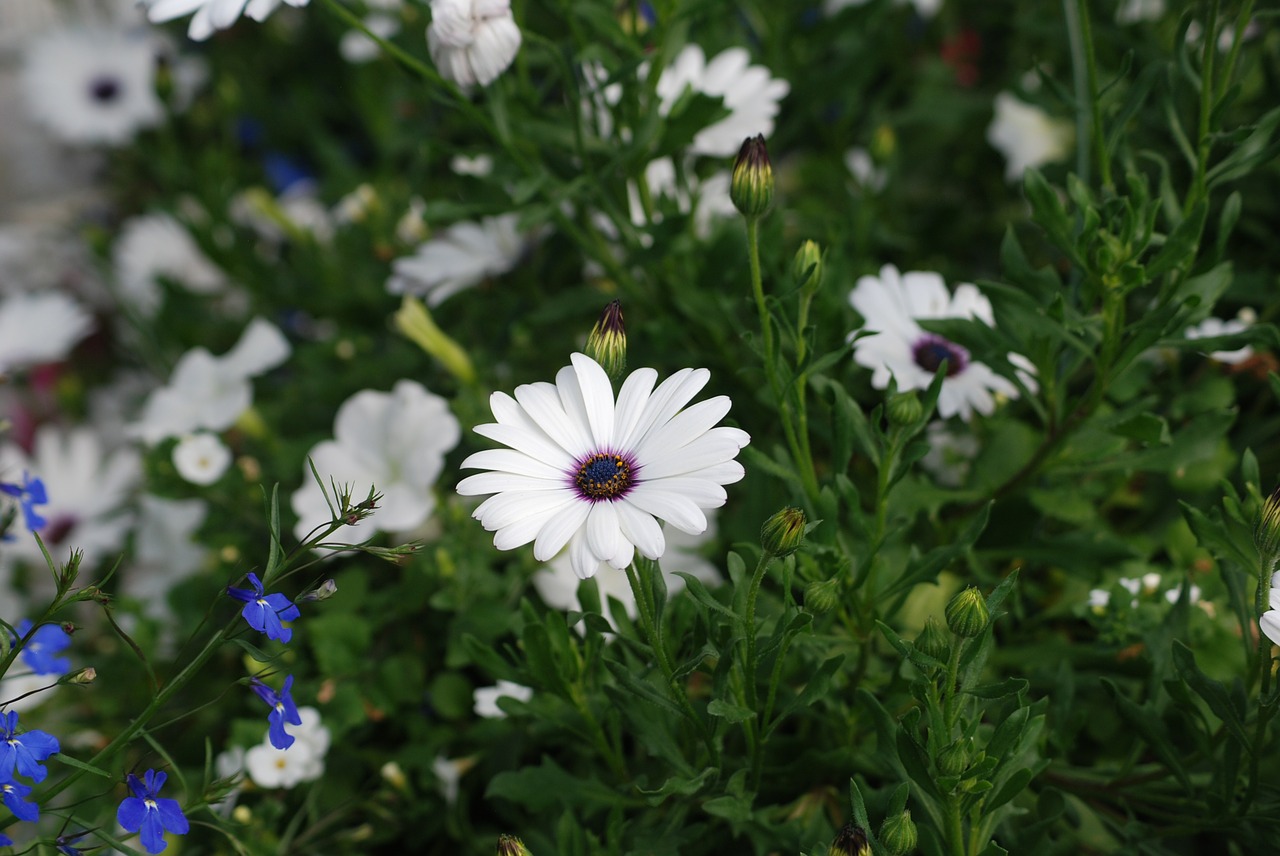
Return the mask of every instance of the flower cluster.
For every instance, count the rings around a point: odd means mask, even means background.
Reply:
[[[48,733],[36,730],[18,732],[19,713],[13,711],[0,714],[0,793],[6,806],[15,816],[24,821],[36,821],[39,816],[39,806],[26,800],[33,787],[18,781],[17,776],[29,778],[37,784],[45,780],[49,771],[40,763],[60,751],[59,740]]]

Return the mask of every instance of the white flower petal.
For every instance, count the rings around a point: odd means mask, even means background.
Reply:
[[[615,509],[622,534],[629,541],[648,559],[656,560],[663,555],[666,544],[662,529],[653,516],[625,501],[614,503]]]
[[[669,523],[679,529],[690,534],[698,534],[705,530],[707,523],[705,515],[695,502],[677,492],[663,488],[667,479],[653,484],[643,484],[638,486],[629,493],[623,501],[631,504],[637,508]]]
[[[591,428],[592,438],[597,449],[608,449],[614,441],[614,418],[615,406],[611,382],[602,367],[594,360],[581,354],[576,353],[571,356],[572,367],[576,373],[584,404],[586,418]]]
[[[608,560],[618,552],[621,535],[617,514],[611,501],[593,503],[586,522],[586,532],[589,547],[598,560]]]
[[[534,543],[534,557],[540,561],[547,561],[560,551],[586,521],[592,505],[585,502],[577,502],[559,510],[547,523],[539,533]]]

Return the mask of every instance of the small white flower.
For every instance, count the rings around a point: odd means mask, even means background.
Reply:
[[[0,375],[36,365],[58,361],[64,358],[79,341],[89,334],[93,327],[93,318],[72,299],[59,292],[16,293],[0,299]]]
[[[265,256],[271,257],[278,245],[290,239],[295,240],[308,237],[319,243],[326,243],[333,237],[334,225],[329,210],[319,198],[315,181],[308,179],[293,181],[279,196],[274,196],[264,188],[256,187],[240,191],[231,200],[228,207],[228,217],[233,223],[252,229],[264,243]]]
[[[1177,586],[1166,591],[1164,596],[1169,603],[1176,603],[1181,595],[1181,587]],[[1193,605],[1199,603],[1202,592],[1199,586],[1193,585],[1190,586],[1189,595],[1189,603]]]
[[[506,697],[514,698],[522,702],[527,702],[533,697],[533,689],[529,687],[504,680],[499,680],[495,686],[478,688],[473,691],[474,711],[478,716],[485,718],[506,718],[507,714],[497,703],[499,698]]]
[[[205,520],[209,508],[202,499],[173,500],[144,494],[140,499],[138,523],[134,533],[133,559],[122,568],[121,593],[142,603],[145,614],[161,620],[172,616],[166,597],[174,586],[197,571],[207,555],[207,549],[195,540],[195,533]]]
[[[449,297],[488,278],[507,273],[514,268],[524,255],[533,237],[518,230],[519,214],[510,213],[474,222],[467,221],[454,224],[418,247],[413,256],[398,258],[393,264],[393,274],[386,286],[391,294],[411,294],[424,298],[428,305],[434,307]]]
[[[677,180],[675,165],[671,158],[659,158],[650,162],[645,168],[645,181],[652,199],[657,200],[665,198],[674,201],[678,210],[683,214],[692,213],[695,234],[700,238],[709,237],[714,221],[739,216],[730,196],[731,176],[728,171],[720,171],[700,181],[690,168],[686,174],[686,181],[682,186]],[[647,226],[649,222],[641,200],[638,187],[633,183],[627,183],[629,210],[633,224],[639,227]],[[661,212],[654,211],[653,223],[662,221]]]
[[[1116,11],[1116,22],[1122,24],[1129,24],[1160,19],[1165,14],[1166,8],[1165,0],[1122,0]]]
[[[147,399],[140,419],[130,430],[146,443],[153,444],[168,437],[179,436],[199,430],[222,431],[231,426],[242,413],[252,405],[253,391],[250,379],[284,362],[290,354],[290,346],[278,329],[262,319],[256,319],[249,324],[237,345],[223,357],[215,357],[203,348],[197,347],[184,354],[175,367],[168,384],[155,390]]]
[[[216,30],[230,28],[243,14],[259,22],[264,21],[280,4],[282,0],[140,0],[148,6],[148,19],[154,23],[163,23],[195,12],[188,29],[188,37],[196,42],[209,38]],[[306,6],[309,0],[283,0],[291,6],[298,7]]]
[[[486,177],[492,173],[493,167],[493,158],[489,155],[481,153],[474,156],[456,155],[450,161],[450,170],[459,176]]]
[[[960,284],[952,296],[940,275],[932,272],[909,272],[902,274],[892,265],[885,265],[878,276],[862,276],[850,294],[850,302],[865,320],[865,330],[876,332],[854,340],[854,359],[858,364],[873,370],[872,385],[881,390],[887,387],[892,376],[900,391],[927,389],[944,359],[948,362],[948,373],[942,384],[937,404],[939,413],[944,419],[956,414],[967,421],[975,410],[987,416],[995,410],[996,396],[1017,398],[1019,388],[981,362],[973,361],[966,348],[921,328],[917,320],[970,318],[994,326],[991,304],[972,284]],[[1019,378],[1027,388],[1035,392],[1034,367],[1025,357],[1010,352],[1008,359],[1018,370]]]
[[[376,190],[368,183],[362,183],[336,202],[332,212],[333,218],[339,224],[357,223],[365,221],[369,216],[379,205],[379,199]]]
[[[887,172],[882,168],[876,165],[867,149],[854,147],[847,150],[844,157],[845,166],[854,177],[859,186],[874,193],[882,191],[887,183]]]
[[[1251,326],[1256,316],[1252,310],[1246,308],[1241,310],[1236,319],[1225,321],[1215,317],[1206,318],[1199,324],[1185,330],[1185,338],[1193,340],[1227,335],[1242,332]],[[1209,355],[1212,359],[1225,364],[1236,365],[1249,360],[1254,354],[1253,349],[1248,345],[1232,351],[1212,351]]]
[[[543,382],[518,386],[514,397],[494,392],[490,401],[497,423],[477,426],[476,432],[511,448],[482,451],[469,456],[460,466],[491,471],[467,477],[457,487],[463,496],[491,494],[472,514],[487,530],[495,532],[494,547],[506,551],[534,541],[534,557],[547,562],[567,546],[573,570],[581,579],[593,576],[603,561],[620,570],[631,563],[636,550],[649,559],[661,558],[667,545],[658,518],[689,534],[700,534],[709,526],[703,509],[722,507],[727,497],[723,486],[740,480],[745,473],[735,457],[751,438],[741,429],[715,426],[730,409],[730,398],[722,395],[684,408],[711,378],[707,369],[682,369],[655,389],[657,372],[646,367],[630,373],[616,398],[604,370],[592,359],[577,353],[551,384]]]
[[[432,19],[427,29],[428,50],[441,75],[466,89],[475,85],[487,86],[509,67],[521,45],[521,34],[511,13],[509,0],[431,0]]]
[[[1094,589],[1089,592],[1088,601],[1088,605],[1094,612],[1099,613],[1105,609],[1109,603],[1110,599],[1110,593],[1104,589]]]
[[[967,477],[973,460],[981,449],[978,439],[971,434],[952,431],[943,420],[935,420],[929,424],[926,430],[926,439],[929,444],[929,451],[920,461],[921,466],[932,475],[938,484],[945,487],[960,487]]]
[[[300,725],[289,732],[296,738],[294,743],[288,750],[280,750],[273,747],[267,738],[260,744],[249,749],[244,756],[245,769],[250,779],[257,785],[264,788],[291,788],[304,782],[318,780],[324,772],[324,759],[330,744],[330,731],[321,724],[319,713],[314,707],[299,707]]]
[[[344,539],[355,543],[370,538],[376,531],[401,532],[416,528],[426,521],[435,507],[434,483],[443,469],[444,457],[460,440],[460,427],[446,401],[412,380],[400,380],[390,393],[368,390],[359,391],[341,405],[334,420],[334,440],[318,443],[308,454],[328,489],[331,481],[351,486],[353,500],[363,500],[373,485],[384,497],[375,515],[341,531]],[[301,541],[315,528],[331,521],[331,512],[307,465],[302,487],[292,495],[291,504],[298,519],[294,532]]]
[[[154,39],[105,28],[70,28],[52,31],[33,42],[27,50],[22,76],[22,87],[31,116],[64,141],[75,144],[124,144],[139,130],[159,124],[164,112],[154,89],[154,73],[158,50]]]
[[[697,132],[690,149],[693,153],[726,158],[736,154],[745,139],[756,134],[771,136],[781,100],[789,93],[789,82],[772,77],[767,68],[750,65],[750,53],[739,47],[726,49],[708,62],[701,47],[688,43],[661,74],[657,86],[660,114],[666,117],[687,88],[710,97],[720,97],[731,115]]]
[[[894,4],[899,6],[912,5],[921,18],[930,19],[936,16],[942,5],[943,0],[894,0]],[[823,10],[827,16],[832,16],[845,8],[865,5],[870,0],[824,0]]]
[[[126,300],[144,315],[152,315],[162,300],[160,279],[170,280],[194,293],[214,294],[226,285],[225,275],[204,254],[184,226],[168,214],[158,213],[133,218],[124,225],[114,247],[113,256],[117,283]]]
[[[1001,92],[996,96],[993,120],[987,129],[986,138],[1007,160],[1005,176],[1008,181],[1019,180],[1027,168],[1035,168],[1064,158],[1071,150],[1074,138],[1073,125],[1066,120],[1054,119],[1038,107],[1024,103],[1008,92]]]
[[[208,486],[218,481],[226,471],[232,460],[232,454],[217,435],[209,432],[198,432],[183,436],[173,450],[172,461],[179,475],[189,483],[201,486]]]
[[[339,43],[339,51],[345,60],[354,64],[366,63],[378,58],[382,49],[378,43],[363,31],[354,29],[344,33]],[[400,32],[400,18],[384,14],[370,14],[364,18],[364,24],[373,34],[385,40],[393,37]]]
[[[461,776],[474,766],[474,758],[447,759],[443,756],[437,756],[432,765],[432,770],[438,781],[439,790],[448,805],[452,806],[456,803],[459,792]]]

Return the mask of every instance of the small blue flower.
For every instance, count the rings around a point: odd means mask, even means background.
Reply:
[[[63,856],[83,856],[83,851],[76,847],[75,843],[89,834],[89,831],[84,831],[73,835],[61,835],[56,838],[54,843],[59,853],[63,854]]]
[[[292,638],[292,629],[283,627],[282,622],[296,620],[300,615],[298,608],[284,595],[279,593],[267,594],[259,578],[253,573],[248,573],[248,580],[253,587],[253,591],[231,587],[227,589],[228,595],[247,604],[241,613],[251,628],[266,634],[268,638],[288,643]]]
[[[14,770],[38,783],[47,778],[47,770],[38,763],[59,752],[60,748],[58,740],[46,732],[35,730],[17,734],[18,712],[0,713],[0,779],[11,779]]]
[[[31,793],[32,787],[12,781],[0,782],[0,795],[4,803],[17,818],[24,821],[36,821],[39,816],[39,808],[37,804],[25,801],[25,797]]]
[[[117,820],[126,831],[133,832],[141,831],[140,841],[149,854],[161,853],[168,846],[164,836],[165,831],[178,835],[186,834],[189,829],[189,824],[182,811],[177,800],[159,797],[158,793],[167,779],[167,773],[149,770],[144,774],[145,782],[132,773],[127,776],[127,783],[134,795],[122,800],[117,813]]]
[[[24,663],[37,675],[63,675],[71,668],[69,658],[54,656],[71,645],[71,637],[58,624],[48,624],[40,626],[23,647],[21,655]],[[24,619],[16,628],[15,646],[31,629],[31,622]]]
[[[0,492],[17,499],[23,512],[25,525],[30,531],[34,532],[42,528],[47,524],[47,520],[35,510],[35,505],[43,505],[48,503],[47,493],[43,481],[39,478],[32,478],[29,473],[24,471],[23,484],[19,485],[0,482]]]
[[[251,687],[256,694],[272,708],[268,716],[269,724],[269,741],[274,748],[284,750],[293,745],[296,739],[285,731],[285,724],[301,725],[301,718],[291,694],[293,675],[286,677],[282,690],[278,693],[255,677],[252,682]]]
[[[12,839],[8,838],[6,835],[0,834],[0,846],[12,846]]]

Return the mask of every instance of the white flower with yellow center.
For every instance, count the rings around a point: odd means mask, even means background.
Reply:
[[[1008,92],[1001,92],[996,96],[993,119],[986,132],[987,141],[1006,158],[1006,181],[1018,181],[1027,168],[1037,168],[1045,164],[1061,160],[1070,152],[1074,139],[1073,125],[1068,121],[1054,118],[1038,107],[1023,102]]]
[[[575,353],[554,384],[542,382],[518,386],[513,397],[499,391],[490,398],[496,423],[477,426],[476,432],[511,448],[477,452],[463,461],[462,468],[489,470],[460,481],[457,492],[465,496],[493,494],[472,513],[487,530],[495,532],[494,546],[503,551],[533,542],[535,559],[546,562],[567,546],[572,568],[579,578],[592,577],[603,561],[620,570],[630,564],[637,550],[648,559],[659,559],[667,547],[659,519],[689,534],[699,534],[709,526],[703,509],[721,507],[727,499],[723,485],[740,481],[745,471],[734,458],[750,440],[748,433],[732,427],[715,427],[732,405],[726,395],[684,407],[707,383],[711,374],[706,369],[683,369],[655,387],[658,372],[646,367],[629,374],[616,398],[606,372],[591,358]]]

